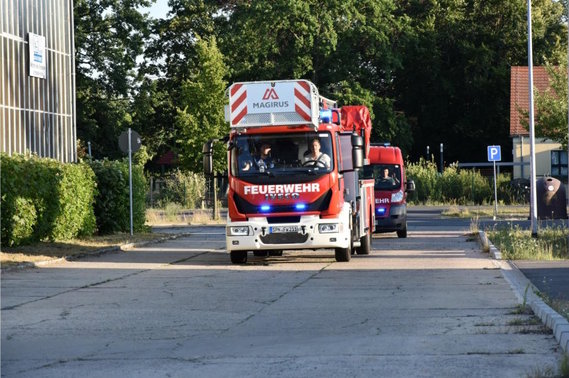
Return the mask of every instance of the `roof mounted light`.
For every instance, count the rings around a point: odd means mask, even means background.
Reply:
[[[332,110],[330,109],[322,109],[319,114],[320,122],[323,123],[328,123],[332,122]]]

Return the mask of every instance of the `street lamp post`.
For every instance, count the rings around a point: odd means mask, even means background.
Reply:
[[[567,189],[566,193],[567,201],[567,205],[569,208],[569,2],[567,7],[568,13],[568,19],[567,17],[568,25],[568,59],[567,63],[568,73],[568,130],[567,151]]]
[[[444,164],[443,155],[444,147],[443,143],[440,143],[440,169],[441,175],[444,171]]]
[[[535,145],[534,107],[533,88],[533,62],[532,39],[531,3],[531,0],[527,0],[528,48],[528,77],[529,81],[528,85],[529,97],[529,121],[530,143],[530,206],[531,232],[533,237],[537,237],[537,204],[536,181]]]

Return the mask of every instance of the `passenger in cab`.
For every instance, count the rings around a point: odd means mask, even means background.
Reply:
[[[271,149],[271,145],[268,143],[263,143],[259,150],[259,154],[252,159],[246,162],[245,163],[242,169],[244,171],[248,171],[252,168],[256,169],[260,172],[264,172],[269,169],[274,168],[274,163],[272,158],[270,155]]]

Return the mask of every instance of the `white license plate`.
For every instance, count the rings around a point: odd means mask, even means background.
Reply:
[[[270,227],[270,233],[290,233],[299,232],[299,226],[274,226]]]

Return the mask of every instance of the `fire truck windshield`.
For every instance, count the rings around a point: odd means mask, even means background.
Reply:
[[[375,181],[375,190],[389,190],[396,189],[400,187],[401,179],[401,169],[400,165],[394,164],[374,164],[372,165],[364,166],[364,178],[373,178]]]
[[[235,137],[231,151],[231,171],[233,176],[240,177],[257,176],[261,174],[273,176],[285,176],[305,173],[310,174],[316,174],[330,172],[334,167],[332,140],[330,133],[326,132],[306,132],[306,133],[247,135],[239,135]]]

